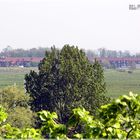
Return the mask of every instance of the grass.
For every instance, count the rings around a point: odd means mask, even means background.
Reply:
[[[123,94],[127,94],[131,91],[135,93],[140,94],[140,70],[136,70],[131,74],[130,74],[127,72],[119,72],[115,70],[105,70],[104,75],[105,73],[105,79],[107,87],[107,95],[110,97],[118,97],[118,96]],[[24,78],[25,74],[29,73],[31,69],[37,71],[37,68],[28,68],[10,67],[0,67],[0,88],[4,88],[3,87],[16,84],[18,86],[22,88],[24,87]]]
[[[107,87],[107,91],[108,91],[107,95],[111,97],[119,97],[117,96],[124,94],[128,94],[131,90],[134,93],[140,94],[140,70],[134,70],[132,74],[130,74],[126,71],[127,72],[121,72],[114,70],[107,70],[103,73],[105,74],[105,78]]]
[[[25,74],[29,73],[31,69],[32,70],[35,70],[36,72],[37,68],[28,68],[12,67],[0,67],[0,88],[4,88],[3,87],[12,85],[16,84],[18,86],[23,88],[24,86],[24,80]]]

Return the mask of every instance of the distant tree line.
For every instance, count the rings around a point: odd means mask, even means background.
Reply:
[[[0,53],[0,57],[2,58],[3,57],[42,57],[47,54],[48,55],[51,51],[51,47],[41,47],[28,49],[26,50],[22,48],[14,49],[10,46],[7,46],[7,47],[3,49]],[[93,61],[93,59],[97,57],[102,58],[138,58],[140,57],[140,53],[137,53],[133,54],[129,51],[128,50],[124,51],[111,50],[104,48],[100,48],[96,50],[88,49],[83,49],[83,53],[84,51],[89,60]]]
[[[46,54],[45,53],[50,51],[50,48],[42,48],[44,47],[34,48],[28,49],[26,50],[21,48],[17,49],[12,49],[12,47],[8,46],[7,47],[3,49],[0,53],[0,57],[42,57]]]
[[[127,50],[123,51],[119,50],[120,51],[114,50],[109,50],[105,48],[99,48],[99,49],[95,51],[91,50],[87,50],[86,53],[89,59],[90,58],[100,57],[105,58],[136,58],[140,57],[140,53],[137,53],[133,54],[129,51]]]

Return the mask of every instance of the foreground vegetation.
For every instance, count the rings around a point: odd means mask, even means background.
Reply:
[[[6,122],[15,127],[22,128],[26,127],[30,127],[34,125],[34,115],[35,115],[31,110],[29,105],[29,99],[30,99],[28,95],[26,94],[25,94],[24,90],[21,90],[16,87],[18,86],[9,86],[2,89],[0,89],[0,105],[2,105],[5,109],[5,110],[8,114],[8,116]]]
[[[68,120],[66,124],[62,124],[58,123],[58,117],[56,113],[54,112],[51,113],[47,111],[42,111],[38,113],[39,116],[42,122],[41,127],[40,129],[28,128],[20,129],[12,126],[8,124],[3,124],[7,118],[7,114],[1,106],[0,109],[0,138],[13,139],[26,138],[30,139],[31,138],[55,138],[60,139],[60,138],[64,139],[75,138],[94,138],[121,139],[136,139],[140,138],[140,95],[137,95],[132,93],[131,92],[129,96],[124,95],[115,100],[108,104],[100,107],[98,111],[97,116],[91,116],[88,111],[87,111],[83,108],[79,108],[73,109],[73,112],[71,116]]]

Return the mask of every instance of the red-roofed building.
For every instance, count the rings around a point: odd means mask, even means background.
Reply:
[[[102,64],[105,62],[109,62],[111,66],[115,68],[128,67],[132,65],[132,63],[138,65],[140,65],[140,58],[95,58]]]
[[[0,58],[0,65],[1,67],[16,66],[22,66],[26,67],[33,66],[37,66],[39,63],[43,58],[39,57],[8,57],[4,58]]]

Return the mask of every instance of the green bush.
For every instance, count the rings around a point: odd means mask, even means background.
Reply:
[[[18,89],[18,87],[16,86],[9,86],[2,89],[0,89],[0,103],[5,109],[8,114],[8,118],[7,118],[6,122],[15,127],[22,128],[29,127],[33,126],[34,122],[34,113],[33,113],[28,105],[29,99],[29,95],[25,94],[23,90]]]
[[[0,139],[27,139],[38,138],[42,138],[41,135],[40,130],[39,130],[32,128],[26,128],[20,129],[16,127],[14,127],[7,123],[6,124],[2,124],[6,121],[7,117],[7,114],[2,106],[0,106]]]

